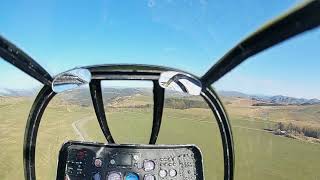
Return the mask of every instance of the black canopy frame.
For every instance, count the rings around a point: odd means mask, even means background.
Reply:
[[[83,67],[90,71],[92,75],[92,79],[89,85],[93,104],[100,127],[108,143],[115,143],[108,126],[104,108],[101,87],[101,81],[108,80],[140,80],[153,82],[154,104],[152,129],[150,137],[149,144],[155,144],[161,127],[161,119],[163,110],[165,89],[159,86],[158,80],[162,72],[173,71],[183,72],[175,69],[157,66],[139,65],[98,65],[100,66]],[[35,100],[27,121],[27,126],[25,134],[24,147],[24,162],[26,179],[35,179],[36,175],[35,168],[35,153],[36,141],[38,130],[41,120],[41,118],[47,106],[56,93],[53,92],[50,86],[45,85],[41,90]],[[217,121],[222,139],[224,157],[225,179],[231,179],[233,176],[234,159],[233,150],[233,142],[230,124],[226,113],[218,96],[210,86],[202,90],[201,95],[208,104],[212,111]]]
[[[320,0],[308,1],[294,9],[267,24],[247,38],[239,43],[224,56],[203,75],[200,79],[203,85],[201,95],[208,104],[212,111],[216,119],[220,132],[222,141],[224,157],[224,180],[232,180],[234,176],[234,148],[231,129],[228,117],[221,101],[211,85],[240,64],[252,56],[266,49],[284,41],[294,36],[315,28],[320,25]],[[92,74],[92,80],[90,84],[90,90],[93,104],[99,124],[104,135],[109,143],[115,142],[108,127],[106,116],[104,110],[101,89],[101,80],[143,80],[152,81],[154,86],[153,90],[154,98],[153,125],[149,143],[155,144],[161,125],[161,119],[162,115],[165,90],[159,86],[158,80],[161,73],[167,71],[175,71],[182,72],[179,70],[158,66],[138,65],[101,65],[97,66],[83,67],[90,70]],[[0,56],[5,60],[39,81],[44,85],[38,94],[31,108],[27,121],[24,140],[24,168],[26,180],[36,180],[35,165],[35,151],[37,134],[42,116],[49,102],[55,95],[51,88],[52,78],[49,73],[34,60],[20,49],[0,35]]]

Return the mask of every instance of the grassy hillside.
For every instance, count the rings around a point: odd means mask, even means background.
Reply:
[[[320,107],[316,106],[254,107],[249,104],[253,102],[239,98],[228,98],[226,107],[231,118],[233,132],[236,151],[236,174],[235,179],[243,180],[248,179],[320,179],[320,173],[318,164],[320,160],[320,144],[275,135],[265,130],[273,127],[281,121],[318,124],[317,112],[320,111]],[[92,106],[80,106],[74,103],[61,104],[58,96],[49,106],[44,115],[40,128],[38,139],[36,164],[38,179],[55,179],[57,156],[62,143],[68,140],[80,140],[106,142],[97,123]],[[205,108],[174,109],[166,106],[163,117],[163,122],[158,143],[169,144],[180,144],[189,143],[196,144],[203,150],[206,179],[223,179],[223,162],[221,142],[218,129],[210,110]],[[5,160],[0,165],[0,179],[23,179],[22,162],[22,146],[25,123],[32,100],[24,98],[5,98],[0,101],[0,158]],[[107,116],[111,130],[116,141],[122,143],[147,143],[150,135],[152,120],[152,107],[140,108],[127,107],[114,108],[106,107],[108,112]],[[132,96],[127,99],[122,99],[122,102],[141,104],[150,102],[151,98],[142,96]],[[199,98],[192,97],[192,100],[199,100]]]
[[[2,99],[0,106],[0,158],[2,159],[2,163],[0,165],[0,179],[22,179],[23,175],[22,152],[22,148],[25,123],[28,114],[27,113],[30,107],[29,102],[25,99],[21,99],[11,98],[9,99]]]
[[[260,179],[264,180],[273,179],[314,179],[320,177],[317,164],[320,160],[319,154],[320,152],[320,144],[312,144],[307,142],[274,135],[263,129],[269,126],[274,126],[272,122],[268,123],[262,120],[250,120],[243,118],[232,120],[235,145],[236,149],[236,179]],[[202,149],[205,159],[205,172],[207,179],[222,179],[223,175],[221,142],[219,136],[219,131],[208,110],[200,109],[177,110],[169,109],[165,109],[164,120],[159,138],[159,143],[195,143]],[[121,112],[113,112],[110,116],[110,124],[116,140],[121,143],[131,143],[133,142],[146,143],[148,138],[144,137],[149,134],[151,125],[150,119],[146,113],[127,110],[125,113]],[[96,134],[95,130],[97,126],[87,121],[83,127],[89,136]],[[101,141],[105,139],[101,135],[94,137]],[[121,125],[126,123],[126,127]],[[128,116],[133,118],[127,119]]]

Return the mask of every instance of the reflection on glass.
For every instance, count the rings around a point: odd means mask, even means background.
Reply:
[[[76,88],[84,85],[90,83],[91,79],[91,74],[89,70],[82,68],[77,68],[62,73],[57,75],[54,79],[52,83],[52,90],[57,93],[58,93]]]
[[[164,88],[167,89],[180,92],[187,93],[191,95],[200,95],[202,87],[202,85],[201,83],[197,78],[185,73],[178,72],[172,71],[169,71],[161,73],[159,80],[159,85]]]

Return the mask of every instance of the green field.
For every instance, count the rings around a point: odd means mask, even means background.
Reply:
[[[272,179],[310,179],[315,180],[320,178],[320,144],[313,143],[274,135],[264,130],[274,125],[275,121],[255,118],[247,118],[243,116],[236,116],[231,112],[231,118],[235,145],[236,167],[235,178],[240,180],[255,179],[267,180]],[[55,179],[55,175],[58,151],[62,143],[69,139],[76,140],[81,140],[105,142],[99,127],[92,107],[82,107],[75,105],[63,106],[53,102],[45,112],[40,128],[37,147],[36,169],[39,180]],[[205,171],[206,179],[223,179],[223,163],[221,142],[218,128],[209,109],[188,109],[182,110],[165,108],[163,122],[158,143],[165,144],[196,144],[201,148],[204,155]],[[0,179],[23,179],[22,146],[25,123],[31,104],[31,100],[25,99],[11,99],[0,104],[0,156],[2,160],[0,174]],[[116,141],[120,143],[147,143],[149,137],[152,119],[152,108],[123,108],[119,110],[111,110],[107,115],[111,130]]]

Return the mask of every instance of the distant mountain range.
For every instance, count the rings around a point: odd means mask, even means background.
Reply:
[[[292,105],[309,105],[320,104],[320,100],[315,98],[311,99],[302,98],[298,98],[280,95],[273,96],[255,95],[246,94],[241,92],[235,91],[218,91],[218,94],[222,97],[229,97],[249,99],[256,101],[254,105],[259,106],[269,106]],[[105,101],[109,102],[120,97],[126,97],[131,96],[138,95],[152,96],[152,89],[148,88],[103,88],[103,96]],[[61,94],[61,98],[70,103],[75,103],[75,102],[79,103],[79,97],[81,97],[80,104],[86,104],[91,103],[91,98],[90,93],[88,89],[82,88],[84,89],[78,89],[71,92],[66,92]],[[38,91],[32,90],[26,91],[28,90],[22,90],[2,89],[0,92],[0,96],[11,96],[20,97],[31,96],[35,96]],[[174,91],[166,91],[166,97],[168,98],[177,97],[181,97],[186,96]]]
[[[254,100],[262,102],[269,103],[269,105],[309,105],[320,104],[320,100],[318,99],[312,98],[314,99],[297,98],[280,95],[276,95],[278,96],[252,96],[251,99]]]
[[[3,88],[4,89],[0,89],[0,96],[7,96],[22,97],[27,97],[36,95],[39,92],[36,90],[22,90]]]
[[[257,95],[251,95],[243,93],[236,91],[219,91],[218,94],[223,97],[234,97],[250,99],[258,102],[253,105],[261,106],[264,105],[276,106],[279,105],[309,105],[320,104],[320,100],[315,98],[311,99],[302,98],[298,98],[280,95],[273,96]]]
[[[247,98],[251,97],[250,96],[250,95],[236,91],[218,91],[219,96],[232,97]]]

